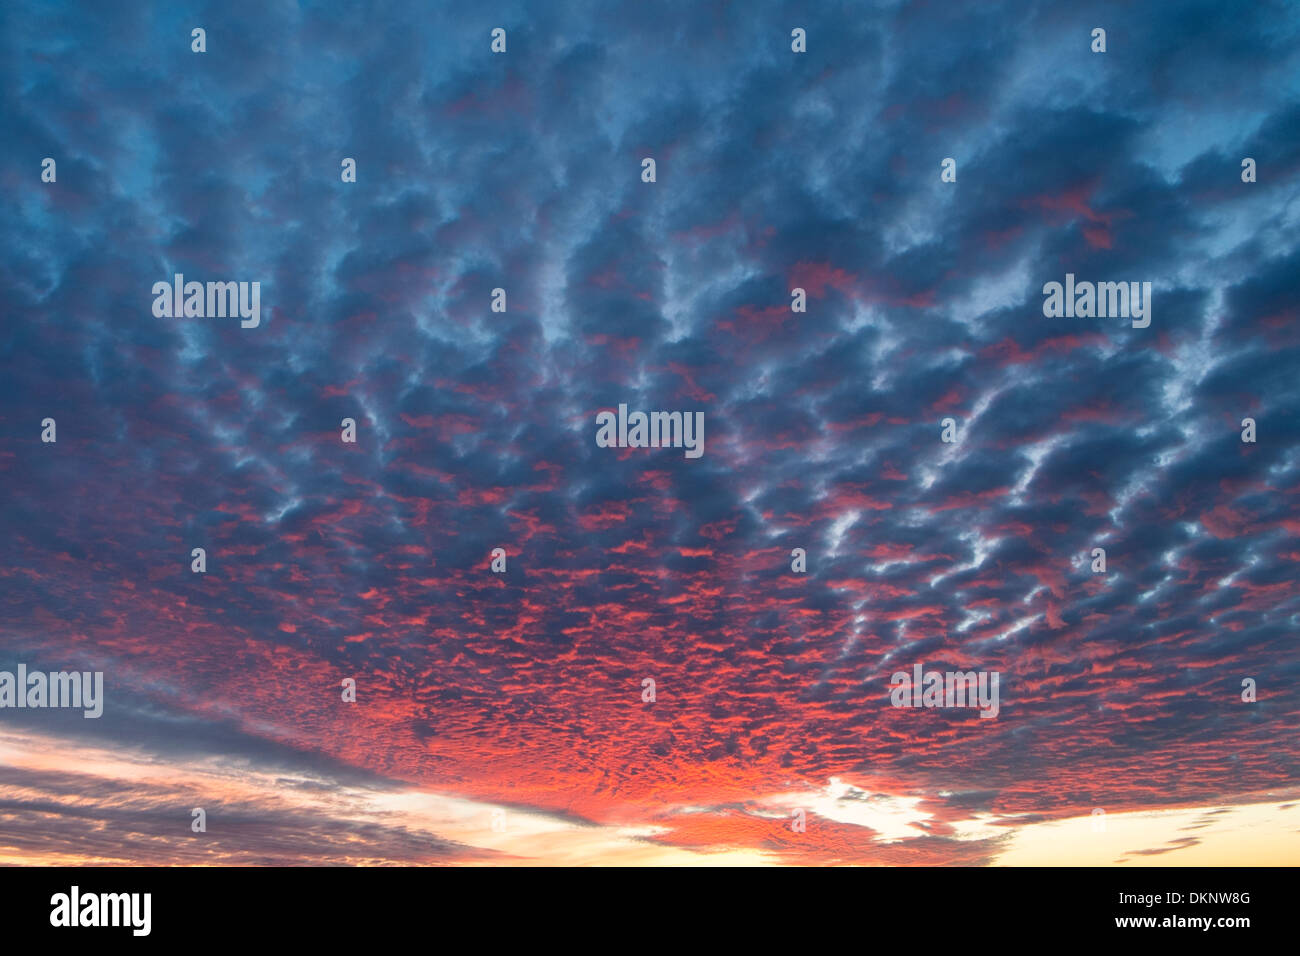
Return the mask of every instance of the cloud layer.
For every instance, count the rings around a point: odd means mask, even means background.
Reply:
[[[614,861],[629,845],[798,862],[991,862],[1023,823],[1129,810],[1255,802],[1296,787],[1300,526],[1300,17],[1287,5],[1008,5],[536,4],[458,12],[421,5],[233,4],[176,7],[20,4],[4,12],[1,185],[10,210],[0,258],[0,665],[105,671],[108,702],[99,722],[52,712],[0,711],[13,759],[0,795],[28,836],[5,838],[6,855],[191,862],[208,852],[255,862],[491,861],[504,851],[482,832],[372,833],[355,855],[351,788],[425,795],[600,832]],[[1001,672],[1001,714],[891,708],[889,676],[914,665]],[[244,330],[235,319],[155,319],[150,288],[173,276],[262,282],[262,326]],[[705,412],[705,454],[596,447],[595,414],[618,406]],[[1153,283],[1152,323],[1042,316],[1042,284],[1065,277]],[[249,821],[239,848],[195,849],[188,811],[212,803]],[[531,835],[516,859],[575,861],[569,837]],[[77,776],[85,749],[123,755],[97,784]],[[140,811],[145,842],[121,841],[111,815]],[[188,781],[144,784],[127,770],[141,759]],[[223,768],[206,798],[187,770],[206,760]],[[286,766],[322,788],[263,786]],[[1090,52],[1092,27],[1107,28],[1108,52]],[[807,549],[808,574],[791,573],[791,549]],[[193,547],[207,549],[207,574],[190,573]],[[789,813],[809,809],[807,833],[790,832]],[[808,53],[790,52],[792,28],[807,29]],[[488,50],[495,26],[509,32],[504,56]],[[1107,574],[1090,572],[1092,548],[1107,549]],[[342,158],[356,158],[357,183],[339,181]],[[57,183],[39,182],[45,156],[58,161]],[[358,422],[357,444],[339,441],[344,417]],[[505,575],[488,571],[495,547],[509,554]],[[939,181],[944,157],[957,159],[957,183]],[[190,52],[194,26],[207,30],[207,53]],[[957,443],[939,441],[945,417],[959,423]],[[1242,418],[1257,420],[1258,442],[1241,442]],[[40,442],[45,417],[57,420],[58,443]],[[1243,677],[1258,682],[1258,702],[1241,702]],[[1242,158],[1257,161],[1258,182],[1241,182]],[[807,313],[790,311],[793,288],[807,290]],[[339,700],[346,677],[357,679],[357,704]],[[506,289],[507,312],[490,312],[492,289]]]

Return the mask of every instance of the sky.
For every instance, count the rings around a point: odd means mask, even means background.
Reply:
[[[0,863],[630,865],[1297,865],[1300,857],[1300,9],[1286,3],[285,3],[18,3],[0,9],[0,670],[103,672],[104,712],[0,707]],[[915,667],[999,675],[999,711],[894,706],[892,676]],[[628,410],[703,412],[703,452],[598,445],[597,414]],[[153,286],[186,281],[260,282],[261,319],[157,315]],[[1150,282],[1150,319],[1045,316],[1045,283]]]

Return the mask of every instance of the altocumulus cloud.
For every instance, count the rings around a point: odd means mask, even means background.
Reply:
[[[11,859],[321,862],[678,859],[992,862],[1019,826],[1109,811],[1247,803],[1296,784],[1297,588],[1300,401],[1298,20],[1290,5],[1019,5],[517,4],[482,12],[415,4],[170,6],[18,3],[3,10],[0,179],[11,214],[0,240],[0,523],[0,665],[105,672],[105,715],[97,722],[4,712],[12,754],[0,795],[23,820],[56,809],[60,822],[6,847]],[[1002,673],[999,717],[889,707],[889,675],[915,665]],[[619,406],[704,411],[708,452],[597,448],[595,414]],[[1152,283],[1152,323],[1043,316],[1042,285],[1065,276]],[[179,273],[192,280],[260,282],[260,323],[152,315],[152,286]],[[78,762],[89,750],[114,764],[97,784]],[[209,805],[209,834],[190,838],[188,807]],[[806,834],[788,829],[796,805],[810,810]],[[489,52],[495,26],[508,29],[508,53]],[[287,761],[306,785],[274,787]],[[498,806],[507,812],[504,837],[483,821]],[[808,53],[790,53],[794,26],[807,29]],[[205,27],[207,53],[190,52],[191,27]],[[1258,681],[1258,702],[1240,702],[1241,678]],[[1107,53],[1088,49],[1096,25],[1108,29]],[[790,572],[791,549],[807,550],[807,574]],[[41,158],[57,159],[57,182],[40,182]],[[1107,574],[1091,573],[1092,548],[1107,549]],[[508,552],[505,574],[487,569],[493,547]],[[1257,443],[1239,440],[1243,417],[1258,421]],[[1258,182],[1241,182],[1241,158],[1257,160]],[[957,182],[940,182],[942,158],[957,159]],[[39,441],[44,418],[58,421],[57,443]],[[357,443],[339,442],[342,419],[357,422]]]

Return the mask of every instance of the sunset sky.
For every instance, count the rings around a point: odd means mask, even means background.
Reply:
[[[0,864],[591,864],[1300,865],[1300,7],[1284,3],[290,3],[18,3],[0,9],[0,669],[103,671],[105,712],[0,708]],[[915,666],[1000,674],[1000,712],[892,707],[890,678]],[[618,408],[704,412],[704,451],[596,447],[596,414]],[[1044,317],[1044,283],[1082,280],[1152,283],[1152,320]],[[260,282],[262,319],[155,317],[152,286],[186,280]],[[507,30],[507,52],[490,51],[492,28]]]

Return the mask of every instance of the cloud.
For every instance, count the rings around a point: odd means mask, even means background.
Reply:
[[[217,795],[244,782],[258,791],[231,804],[243,836],[213,853],[322,861],[498,860],[496,845],[430,824],[428,845],[375,810],[374,787],[512,808],[577,830],[540,829],[520,858],[662,860],[733,853],[737,861],[994,861],[1000,832],[1089,813],[1237,803],[1293,783],[1300,490],[1295,188],[1300,176],[1294,11],[1103,7],[1109,52],[1089,52],[1094,15],[1049,4],[952,10],[893,3],[794,12],[779,4],[596,8],[578,2],[454,16],[438,9],[214,5],[193,13],[67,4],[5,12],[0,180],[14,215],[0,239],[0,525],[0,665],[104,670],[108,705],[103,722],[5,710],[7,734],[44,735],[59,761],[6,778],[14,814],[49,806],[103,825],[45,828],[11,854],[158,861],[200,852],[164,837],[215,759]],[[912,662],[1001,672],[1000,716],[890,708],[889,673]],[[705,456],[595,446],[595,412],[621,404],[705,413]],[[178,271],[195,280],[261,281],[263,322],[153,318],[149,289]],[[1153,283],[1153,323],[1043,317],[1041,287],[1065,276]],[[75,771],[83,749],[141,752],[175,773],[121,803]],[[772,807],[779,794],[819,795],[821,837],[794,835]],[[308,845],[336,814],[358,813],[368,829],[356,845]],[[832,779],[871,796],[871,814],[831,793]],[[284,765],[311,784],[271,798]],[[193,18],[208,30],[208,54],[189,52]],[[508,29],[508,54],[489,53],[488,30]],[[789,53],[793,25],[808,29],[808,54]],[[42,157],[58,159],[57,183],[38,181]],[[940,183],[939,161],[957,158],[958,183]],[[1258,183],[1239,181],[1245,155],[1259,161]],[[207,549],[207,574],[189,572],[193,547]],[[959,423],[957,444],[939,442],[943,417]],[[807,549],[808,574],[790,573],[794,547]],[[341,807],[318,788],[361,789]],[[658,182],[640,181],[642,157],[657,158]],[[39,441],[43,418],[58,420],[58,443]],[[1090,572],[1092,548],[1107,549],[1107,574]],[[1240,442],[1242,418],[1257,420],[1259,442]],[[358,422],[356,445],[338,440],[344,417]],[[508,552],[506,574],[487,569],[494,547]],[[357,159],[357,183],[340,182],[342,158]],[[795,285],[808,291],[808,312],[789,310]],[[1242,678],[1258,681],[1258,702],[1240,701]],[[507,312],[490,312],[492,289],[507,290]]]

